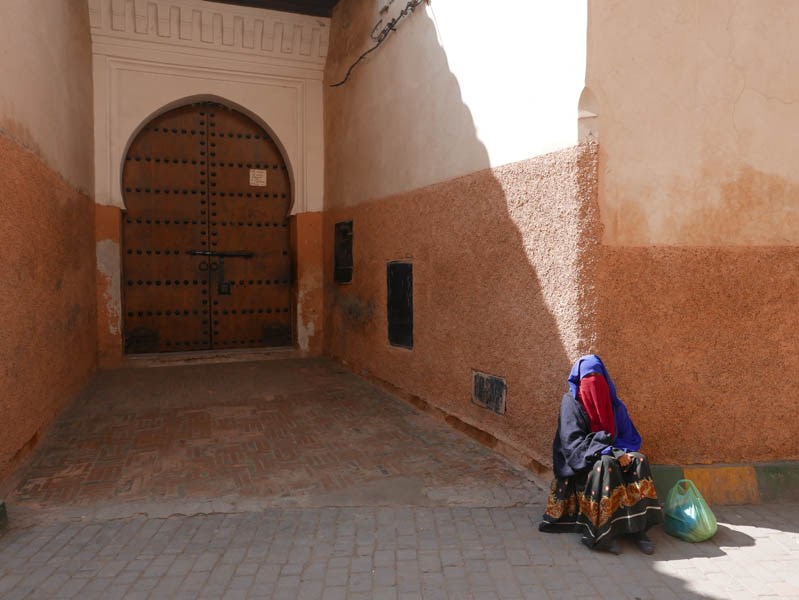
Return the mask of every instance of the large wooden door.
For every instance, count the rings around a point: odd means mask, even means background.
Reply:
[[[220,104],[202,103],[174,109],[154,119],[138,134],[126,156],[123,184],[127,209],[123,219],[125,346],[128,353],[279,346],[291,345],[290,308],[291,271],[287,214],[290,206],[290,184],[286,165],[278,148],[266,132],[251,119]]]

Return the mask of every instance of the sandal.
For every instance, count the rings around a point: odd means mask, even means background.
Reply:
[[[647,535],[643,532],[640,532],[634,535],[634,539],[639,550],[643,553],[647,555],[652,555],[655,549],[655,545]]]

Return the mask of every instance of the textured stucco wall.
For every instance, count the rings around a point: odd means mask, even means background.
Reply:
[[[792,25],[799,20],[799,4],[788,0],[723,0],[707,2],[688,0],[590,0],[587,85],[592,91],[600,142],[599,203],[604,232],[602,253],[594,271],[597,278],[597,349],[603,354],[644,435],[652,460],[662,463],[750,462],[799,459],[799,427],[795,418],[797,355],[795,347],[799,338],[797,260],[799,237],[799,172],[796,168],[794,132],[799,124],[799,40]]]
[[[725,0],[697,3],[692,0],[590,0],[586,88],[580,102],[583,129],[600,138],[597,171],[571,153],[589,150],[568,150],[490,170],[504,150],[534,156],[550,139],[524,130],[546,112],[533,100],[524,114],[504,100],[518,79],[506,74],[528,74],[543,96],[574,106],[577,94],[537,73],[538,54],[502,53],[501,36],[530,24],[524,18],[503,27],[464,28],[481,60],[465,61],[463,48],[448,35],[448,3],[439,2],[410,18],[393,38],[358,67],[345,87],[326,90],[326,268],[330,270],[333,226],[337,220],[354,219],[355,280],[351,286],[336,286],[327,272],[327,350],[360,371],[418,397],[547,463],[556,410],[571,359],[586,349],[602,353],[645,439],[644,449],[658,463],[751,462],[798,458],[796,426],[790,410],[798,398],[791,387],[796,369],[797,309],[796,249],[799,238],[797,176],[791,133],[799,123],[796,39],[790,26],[799,19],[799,6],[787,0]],[[405,258],[414,262],[415,349],[391,349],[386,340],[385,262]],[[377,20],[376,5],[343,0],[333,15],[327,81],[333,82],[368,43],[368,32]],[[509,412],[501,418],[469,404],[469,371],[473,368],[509,378]],[[472,78],[481,78],[492,111],[517,121],[497,134],[473,91]],[[506,73],[504,85],[492,85],[494,73]],[[484,10],[479,15],[487,25],[496,15]],[[558,51],[540,54],[558,62]],[[525,154],[518,137],[530,138]]]
[[[61,406],[85,384],[94,369],[96,349],[95,314],[94,206],[88,192],[93,188],[91,53],[87,5],[82,0],[10,0],[0,5],[0,79],[6,83],[0,89],[0,232],[2,263],[0,282],[0,311],[4,317],[0,337],[0,407],[3,417],[0,429],[0,480],[6,477],[30,451]]]
[[[551,464],[551,442],[571,360],[590,347],[593,322],[592,302],[583,296],[587,268],[596,254],[595,172],[596,146],[584,145],[498,168],[485,170],[411,192],[325,213],[325,265],[332,265],[334,222],[353,219],[354,282],[344,285],[332,283],[332,269],[326,272],[326,350],[357,372],[387,383],[491,435],[541,464]],[[386,262],[394,260],[413,261],[414,347],[410,350],[389,346],[387,335],[386,292]],[[506,377],[508,387],[507,412],[503,417],[471,403],[471,369]]]
[[[0,136],[0,234],[3,262],[0,292],[3,321],[0,338],[0,411],[3,415],[0,439],[0,481],[26,456],[62,405],[86,383],[95,365],[94,259],[93,202],[88,196],[77,191],[32,153],[4,136]]]
[[[346,85],[325,88],[325,350],[357,371],[444,415],[452,424],[485,434],[505,451],[532,465],[549,464],[557,411],[571,360],[590,346],[594,315],[585,268],[595,256],[598,218],[595,211],[596,145],[577,146],[577,103],[584,83],[587,5],[579,2],[553,3],[510,2],[506,10],[489,10],[457,0],[443,0],[419,7],[382,46],[356,67]],[[378,21],[392,19],[406,2],[393,2],[385,14],[379,14],[380,3],[342,0],[334,10],[325,83],[339,82],[353,61],[373,43],[370,34]],[[405,259],[414,262],[414,349],[392,348],[387,339],[386,262]],[[471,403],[471,369],[506,377],[508,386],[507,412],[502,417]],[[333,226],[339,220],[354,220],[354,278],[351,285],[333,284]]]
[[[353,70],[349,81],[341,87],[325,87],[325,138],[326,142],[325,207],[352,205],[411,190],[487,168],[507,164],[577,145],[577,102],[584,83],[587,5],[578,1],[547,3],[512,0],[496,10],[482,3],[459,0],[437,0],[430,5],[422,4],[383,43]],[[369,35],[380,20],[379,31],[407,2],[394,1],[386,14],[379,15],[380,1],[341,0],[332,14],[329,55],[325,75],[326,85],[340,81],[356,58],[375,43]]]
[[[646,447],[654,462],[684,464],[716,462],[750,462],[799,459],[796,412],[799,371],[797,302],[799,287],[796,268],[799,252],[796,248],[603,248],[596,285],[599,348],[646,441]]]

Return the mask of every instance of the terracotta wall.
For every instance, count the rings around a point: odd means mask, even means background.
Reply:
[[[96,291],[97,319],[96,326],[98,367],[102,369],[119,368],[124,363],[124,356],[122,322],[122,258],[120,252],[122,237],[122,212],[118,207],[95,204],[95,228],[94,232],[96,261]]]
[[[332,265],[333,229],[336,221],[353,220],[354,267],[352,284],[333,284],[331,271],[327,271],[327,351],[358,373],[378,380],[489,434],[539,464],[550,464],[550,444],[571,359],[590,346],[591,310],[582,310],[583,265],[595,249],[590,242],[595,215],[595,146],[584,146],[478,173],[381,200],[325,213],[325,265]],[[388,343],[386,303],[386,263],[395,259],[413,262],[413,350],[395,347]],[[506,415],[496,414],[471,402],[471,369],[506,378],[508,390]]]
[[[796,421],[799,323],[799,284],[795,267],[799,250],[799,172],[795,167],[794,135],[799,122],[798,40],[791,25],[799,19],[799,4],[783,0],[704,2],[688,0],[590,0],[587,84],[595,99],[600,144],[599,203],[604,230],[602,255],[597,264],[598,346],[641,429],[654,462],[667,463],[745,462],[799,459],[799,426]]]
[[[323,349],[324,319],[323,277],[324,278],[322,241],[323,235],[323,214],[319,212],[307,212],[294,215],[290,220],[293,267],[295,271],[293,279],[294,310],[293,321],[295,345],[301,352],[311,355],[320,355]]]
[[[0,254],[2,258],[0,292],[3,326],[0,334],[0,410],[3,416],[0,440],[0,480],[8,476],[33,447],[60,408],[86,383],[95,366],[94,237],[94,207],[88,191],[92,188],[91,67],[88,16],[85,2],[15,1],[3,3],[0,21],[0,79],[14,84],[0,87]]]
[[[799,459],[799,443],[796,420],[799,327],[797,316],[799,285],[795,268],[799,255],[797,248],[607,248],[603,250],[597,287],[599,299],[598,335],[601,349],[623,399],[632,411],[654,461],[661,463],[755,462],[759,461]]]
[[[376,51],[354,69],[346,85],[325,88],[325,350],[360,374],[376,380],[534,468],[551,462],[551,441],[571,360],[591,345],[593,310],[581,293],[587,263],[596,250],[596,145],[577,145],[577,103],[583,84],[585,57],[585,7],[516,2],[512,11],[470,10],[457,0],[443,0],[418,7]],[[354,60],[374,43],[369,34],[381,19],[384,25],[407,3],[392,2],[385,14],[378,13],[381,3],[342,0],[333,12],[326,84],[338,83]],[[386,264],[397,259],[413,262],[414,349],[391,347],[387,335]],[[506,378],[508,387],[507,412],[502,416],[472,403],[472,369]],[[352,284],[333,284],[333,234],[336,221],[353,220],[354,274]],[[548,60],[528,60],[537,53]]]
[[[548,62],[581,78],[584,73],[559,50],[579,48],[569,30],[551,22],[564,41],[550,52],[510,51],[501,39],[530,24],[506,12],[480,12],[484,27],[451,29],[456,12],[467,21],[475,15],[446,1],[419,10],[384,45],[356,67],[347,85],[326,89],[326,156],[325,276],[327,311],[326,348],[358,371],[387,383],[410,398],[416,396],[547,464],[556,408],[571,360],[587,349],[602,353],[644,437],[646,451],[659,463],[749,462],[799,458],[798,434],[789,410],[795,403],[797,312],[797,182],[790,132],[799,124],[796,38],[789,25],[799,19],[796,3],[778,0],[697,3],[690,0],[589,0],[586,87],[580,99],[581,134],[599,139],[597,179],[593,171],[595,145],[573,147],[564,132],[577,122],[577,111],[562,116],[531,97],[524,113],[510,100],[526,73],[541,95],[576,109],[578,100],[569,79],[548,77],[540,65]],[[369,44],[379,5],[343,0],[333,15],[326,81],[333,84]],[[410,352],[387,344],[385,262],[406,258],[414,263],[415,345]],[[508,413],[500,418],[469,403],[469,373],[472,368],[505,376],[509,384]],[[351,285],[332,284],[333,223],[354,220],[355,279]],[[565,2],[563,9],[580,22],[580,8]],[[539,126],[547,113],[556,130]],[[518,162],[502,167],[502,155]],[[505,117],[516,126],[497,127]],[[548,142],[556,151],[541,156]],[[468,37],[472,51],[459,43]]]

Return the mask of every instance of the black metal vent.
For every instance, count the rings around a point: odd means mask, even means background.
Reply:
[[[338,283],[351,283],[353,274],[353,221],[340,222],[335,224],[334,251],[334,281]]]
[[[473,394],[472,398],[473,402],[498,414],[505,414],[506,410],[506,401],[507,385],[505,379],[500,377],[479,372],[472,370],[473,384]]]
[[[408,348],[413,348],[413,287],[412,264],[407,262],[390,262],[387,266],[387,297],[388,335],[390,344]]]

